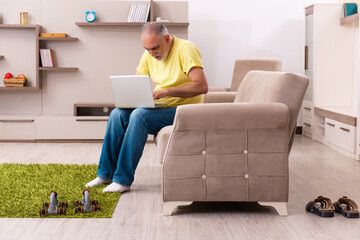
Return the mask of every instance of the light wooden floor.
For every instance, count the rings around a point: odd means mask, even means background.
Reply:
[[[131,191],[121,196],[111,219],[18,219],[0,218],[0,239],[143,239],[188,239],[313,239],[360,239],[360,219],[347,219],[337,213],[334,218],[321,218],[305,211],[305,204],[319,195],[328,196],[334,201],[345,194],[360,204],[360,163],[354,160],[342,155],[327,147],[302,136],[297,136],[290,157],[290,197],[288,205],[289,217],[280,217],[274,209],[260,206],[256,203],[195,203],[188,207],[178,210],[174,216],[168,217],[162,217],[161,176],[161,167],[154,162],[155,147],[153,143],[147,144],[136,174],[136,178]],[[95,143],[85,144],[69,143],[65,144],[25,143],[20,144],[10,143],[0,143],[0,162],[28,163],[97,163],[102,145]]]

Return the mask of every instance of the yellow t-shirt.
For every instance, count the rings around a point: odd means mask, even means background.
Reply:
[[[154,90],[161,90],[173,87],[183,86],[189,84],[191,81],[187,74],[188,74],[192,67],[199,67],[203,68],[200,52],[192,42],[174,37],[171,37],[174,39],[174,43],[168,57],[162,61],[157,60],[146,51],[144,53],[136,70],[143,75],[149,75],[156,85]],[[163,106],[164,107],[174,107],[185,104],[203,103],[204,98],[203,94],[191,98],[169,97],[158,99],[157,102],[170,103]]]

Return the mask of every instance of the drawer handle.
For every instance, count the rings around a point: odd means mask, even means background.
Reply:
[[[33,120],[29,120],[31,119],[27,120],[12,120],[4,119],[0,119],[0,122],[7,123],[30,123],[35,121]]]
[[[330,126],[335,127],[335,124],[329,123],[327,122],[326,124]]]
[[[308,56],[309,58],[308,50],[308,46],[305,46],[305,50],[304,53],[305,51],[304,62],[304,69],[307,70],[308,70]]]
[[[311,111],[311,108],[307,107],[304,107],[305,110]]]
[[[309,127],[311,127],[311,124],[306,123],[302,123],[305,125]]]
[[[345,129],[347,128],[340,127],[341,130],[348,132],[350,132],[350,129]]]

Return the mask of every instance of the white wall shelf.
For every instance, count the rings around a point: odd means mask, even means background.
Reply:
[[[349,24],[358,23],[359,21],[359,13],[351,15],[350,16],[344,17],[340,19],[340,25],[345,25]]]
[[[43,71],[60,71],[58,72],[63,71],[75,71],[79,69],[76,67],[39,67],[38,70]]]
[[[39,37],[38,39],[42,41],[74,41],[78,40],[78,38],[72,37]]]
[[[34,35],[35,35],[35,44],[34,48],[37,52],[39,48],[39,43],[37,39],[41,30],[41,26],[40,25],[22,24],[0,24],[0,29],[11,29],[19,31],[26,30],[32,30]],[[33,75],[30,80],[31,80],[32,86],[25,87],[21,87],[21,90],[29,90],[40,89],[41,80],[41,76],[37,70],[34,77]],[[0,87],[1,91],[8,90],[12,91],[14,89],[20,89],[20,87],[11,87],[13,88],[5,87]],[[35,66],[38,66],[39,62],[39,55],[37,54],[36,53],[34,57],[35,61]]]
[[[0,29],[13,29],[17,30],[28,29],[33,29],[35,36],[35,54],[34,59],[35,57],[36,71],[35,82],[32,84],[35,86],[15,87],[0,87],[0,91],[29,90],[37,90],[41,89],[41,75],[40,71],[75,71],[79,68],[73,67],[61,67],[47,68],[39,67],[40,65],[39,51],[40,47],[40,41],[44,42],[47,41],[75,41],[79,38],[71,37],[39,37],[41,29],[41,25],[19,24],[0,24]],[[2,57],[0,55],[0,60]]]
[[[134,22],[136,23],[120,22],[90,22],[92,23],[86,22],[76,22],[74,23],[78,26],[82,26],[86,27],[89,26],[142,26],[146,23],[142,23]],[[166,26],[177,27],[188,27],[190,23],[186,22],[164,22],[162,23]]]
[[[0,91],[22,91],[35,90],[39,90],[39,88],[35,87],[0,87]]]

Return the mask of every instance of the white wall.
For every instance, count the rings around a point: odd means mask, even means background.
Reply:
[[[305,34],[305,13],[304,8],[315,3],[337,3],[337,0],[310,1],[311,0],[279,0],[275,1],[261,0],[243,1],[245,0],[224,0],[220,1],[198,0],[189,0],[189,40],[193,41],[199,48],[202,54],[208,80],[210,86],[217,87],[229,87],[231,82],[233,68],[235,59],[254,58],[279,59],[283,61],[283,71],[286,71],[303,74]]]

